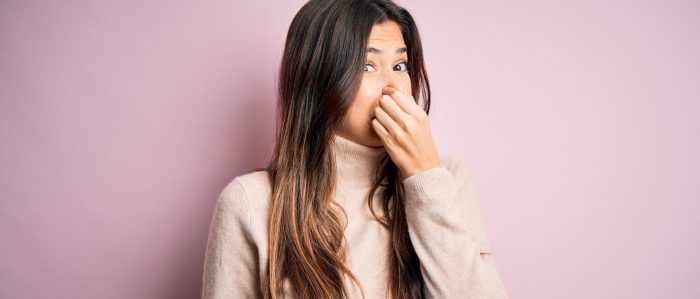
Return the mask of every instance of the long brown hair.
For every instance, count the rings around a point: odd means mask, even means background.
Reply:
[[[345,212],[333,199],[336,183],[336,168],[333,151],[333,136],[353,101],[361,82],[367,40],[374,24],[393,21],[399,25],[408,50],[408,67],[414,99],[422,100],[423,111],[429,112],[430,104],[430,89],[424,65],[421,41],[412,16],[403,8],[388,0],[311,0],[302,7],[292,21],[287,34],[279,75],[276,135],[276,145],[267,170],[272,187],[268,223],[268,265],[263,283],[265,298],[276,298],[283,287],[284,278],[288,279],[295,298],[347,298],[348,294],[343,283],[345,273],[358,285],[364,297],[364,289],[344,262],[346,252],[342,245],[344,236],[344,220],[337,211]],[[389,290],[394,298],[422,298],[424,285],[419,262],[408,233],[403,200],[404,190],[398,175],[398,168],[386,154],[378,166],[374,184],[369,193],[369,208],[376,219],[390,231],[389,272]],[[379,187],[384,187],[381,198],[385,217],[378,217],[373,208],[372,200]]]

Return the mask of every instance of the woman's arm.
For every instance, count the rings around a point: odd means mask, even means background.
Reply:
[[[239,181],[234,179],[223,190],[219,195],[210,225],[204,264],[202,298],[206,299],[223,298],[259,298],[258,271],[255,248],[249,233],[250,219],[250,212],[245,191]]]
[[[423,277],[426,284],[425,293],[427,298],[509,298],[497,271],[490,244],[485,233],[479,202],[469,173],[464,165],[459,161],[450,157],[443,160],[443,166],[418,173],[403,180],[406,193],[406,210],[409,233],[413,245],[420,260]]]

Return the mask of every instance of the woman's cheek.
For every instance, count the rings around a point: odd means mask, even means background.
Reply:
[[[356,104],[361,105],[365,109],[373,111],[374,107],[378,105],[378,101],[381,96],[381,88],[372,84],[364,84],[360,89],[356,98]]]
[[[411,82],[410,77],[407,73],[401,82],[403,89],[404,90],[406,94],[412,94]]]
[[[381,93],[382,87],[378,83],[373,80],[369,79],[365,79],[362,83],[360,89],[364,100],[374,100],[372,99],[378,100],[379,97],[381,97]]]

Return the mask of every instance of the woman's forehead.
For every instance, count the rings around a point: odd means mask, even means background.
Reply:
[[[367,50],[367,54],[374,54],[381,55],[385,54],[389,55],[393,54],[397,55],[405,53],[407,50],[400,27],[394,22],[383,22],[385,23],[375,24],[368,39]]]
[[[379,42],[392,42],[399,41],[403,42],[403,36],[400,28],[398,24],[392,21],[387,21],[389,22],[379,23],[374,25],[370,33],[369,40],[371,43],[372,41]]]

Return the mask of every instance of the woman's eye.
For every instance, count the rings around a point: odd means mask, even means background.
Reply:
[[[365,64],[364,69],[365,72],[368,72],[376,70],[372,64]]]
[[[407,62],[402,62],[394,66],[394,70],[399,71],[407,71],[408,69],[408,67]]]

